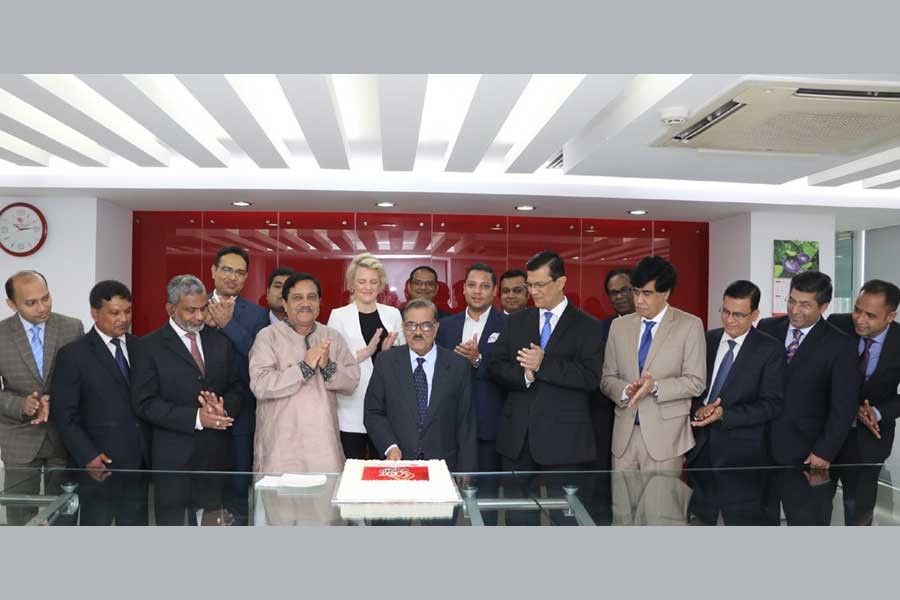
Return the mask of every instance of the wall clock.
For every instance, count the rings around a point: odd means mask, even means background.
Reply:
[[[8,254],[19,257],[28,256],[38,251],[45,242],[48,229],[46,219],[39,209],[29,204],[23,203],[12,203],[0,209],[0,246]]]

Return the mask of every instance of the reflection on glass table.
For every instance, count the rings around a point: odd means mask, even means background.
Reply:
[[[351,506],[334,501],[340,476],[336,474],[271,475],[197,472],[108,471],[100,473],[83,470],[0,470],[0,525],[171,525],[338,526],[427,525],[485,526],[702,525],[895,525],[900,519],[900,504],[894,500],[898,490],[890,482],[890,473],[879,465],[834,466],[828,471],[788,468],[686,470],[675,472],[595,471],[453,474],[460,501],[436,506],[413,502]],[[233,495],[224,492],[235,481],[244,482],[250,509],[247,519],[235,517]],[[21,492],[34,487],[35,480],[41,482],[39,494]]]

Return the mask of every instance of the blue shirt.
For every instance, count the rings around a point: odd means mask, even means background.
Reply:
[[[24,329],[30,345],[32,336],[32,329],[35,325],[25,320],[19,313],[19,317]],[[46,322],[37,324],[39,331],[38,335],[42,345],[44,344],[44,338],[45,332]]]
[[[433,378],[437,354],[437,347],[433,344],[429,352],[422,357],[410,348],[409,352],[411,363],[411,367],[414,372],[418,365],[417,358],[424,358],[425,362],[421,364],[425,373],[428,387],[428,400],[430,405]]]

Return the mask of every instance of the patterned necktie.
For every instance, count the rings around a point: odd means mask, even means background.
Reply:
[[[865,379],[866,381],[868,368],[870,360],[870,350],[875,340],[867,337],[862,339],[864,346],[864,351],[859,355],[858,367],[864,381]]]
[[[199,349],[196,339],[197,334],[193,332],[190,332],[186,334],[190,342],[190,352],[194,359],[202,374],[205,376],[205,366],[204,361]]]
[[[786,351],[787,361],[790,362],[794,356],[800,344],[800,340],[803,334],[801,330],[794,328],[792,331],[793,338],[789,345],[787,346]]]
[[[542,350],[545,349],[549,341],[552,331],[550,322],[553,316],[553,313],[547,310],[544,314],[545,322],[540,333],[540,346]]]
[[[417,405],[418,424],[420,428],[424,427],[428,408],[428,387],[426,375],[423,366],[426,358],[418,357],[417,359],[418,365],[413,373],[413,380],[415,389]]]
[[[115,361],[120,371],[127,382],[130,380],[130,369],[128,363],[125,358],[121,345],[121,340],[117,338],[112,338],[111,342],[115,347]]]
[[[704,403],[707,404],[714,402],[718,397],[732,367],[734,358],[733,352],[736,345],[735,340],[728,340],[729,349],[723,358],[710,391]]]
[[[648,355],[650,347],[652,343],[652,330],[656,323],[655,321],[643,320],[645,330],[641,340],[638,353],[639,375],[643,375],[645,362]]]
[[[36,325],[30,328],[31,334],[31,338],[30,345],[38,371],[43,380],[44,347],[43,342],[40,336],[40,327]]]

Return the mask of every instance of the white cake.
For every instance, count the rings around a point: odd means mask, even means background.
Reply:
[[[444,460],[414,461],[359,460],[351,459],[346,461],[333,502],[340,505],[342,518],[452,518],[454,506],[462,501]]]

